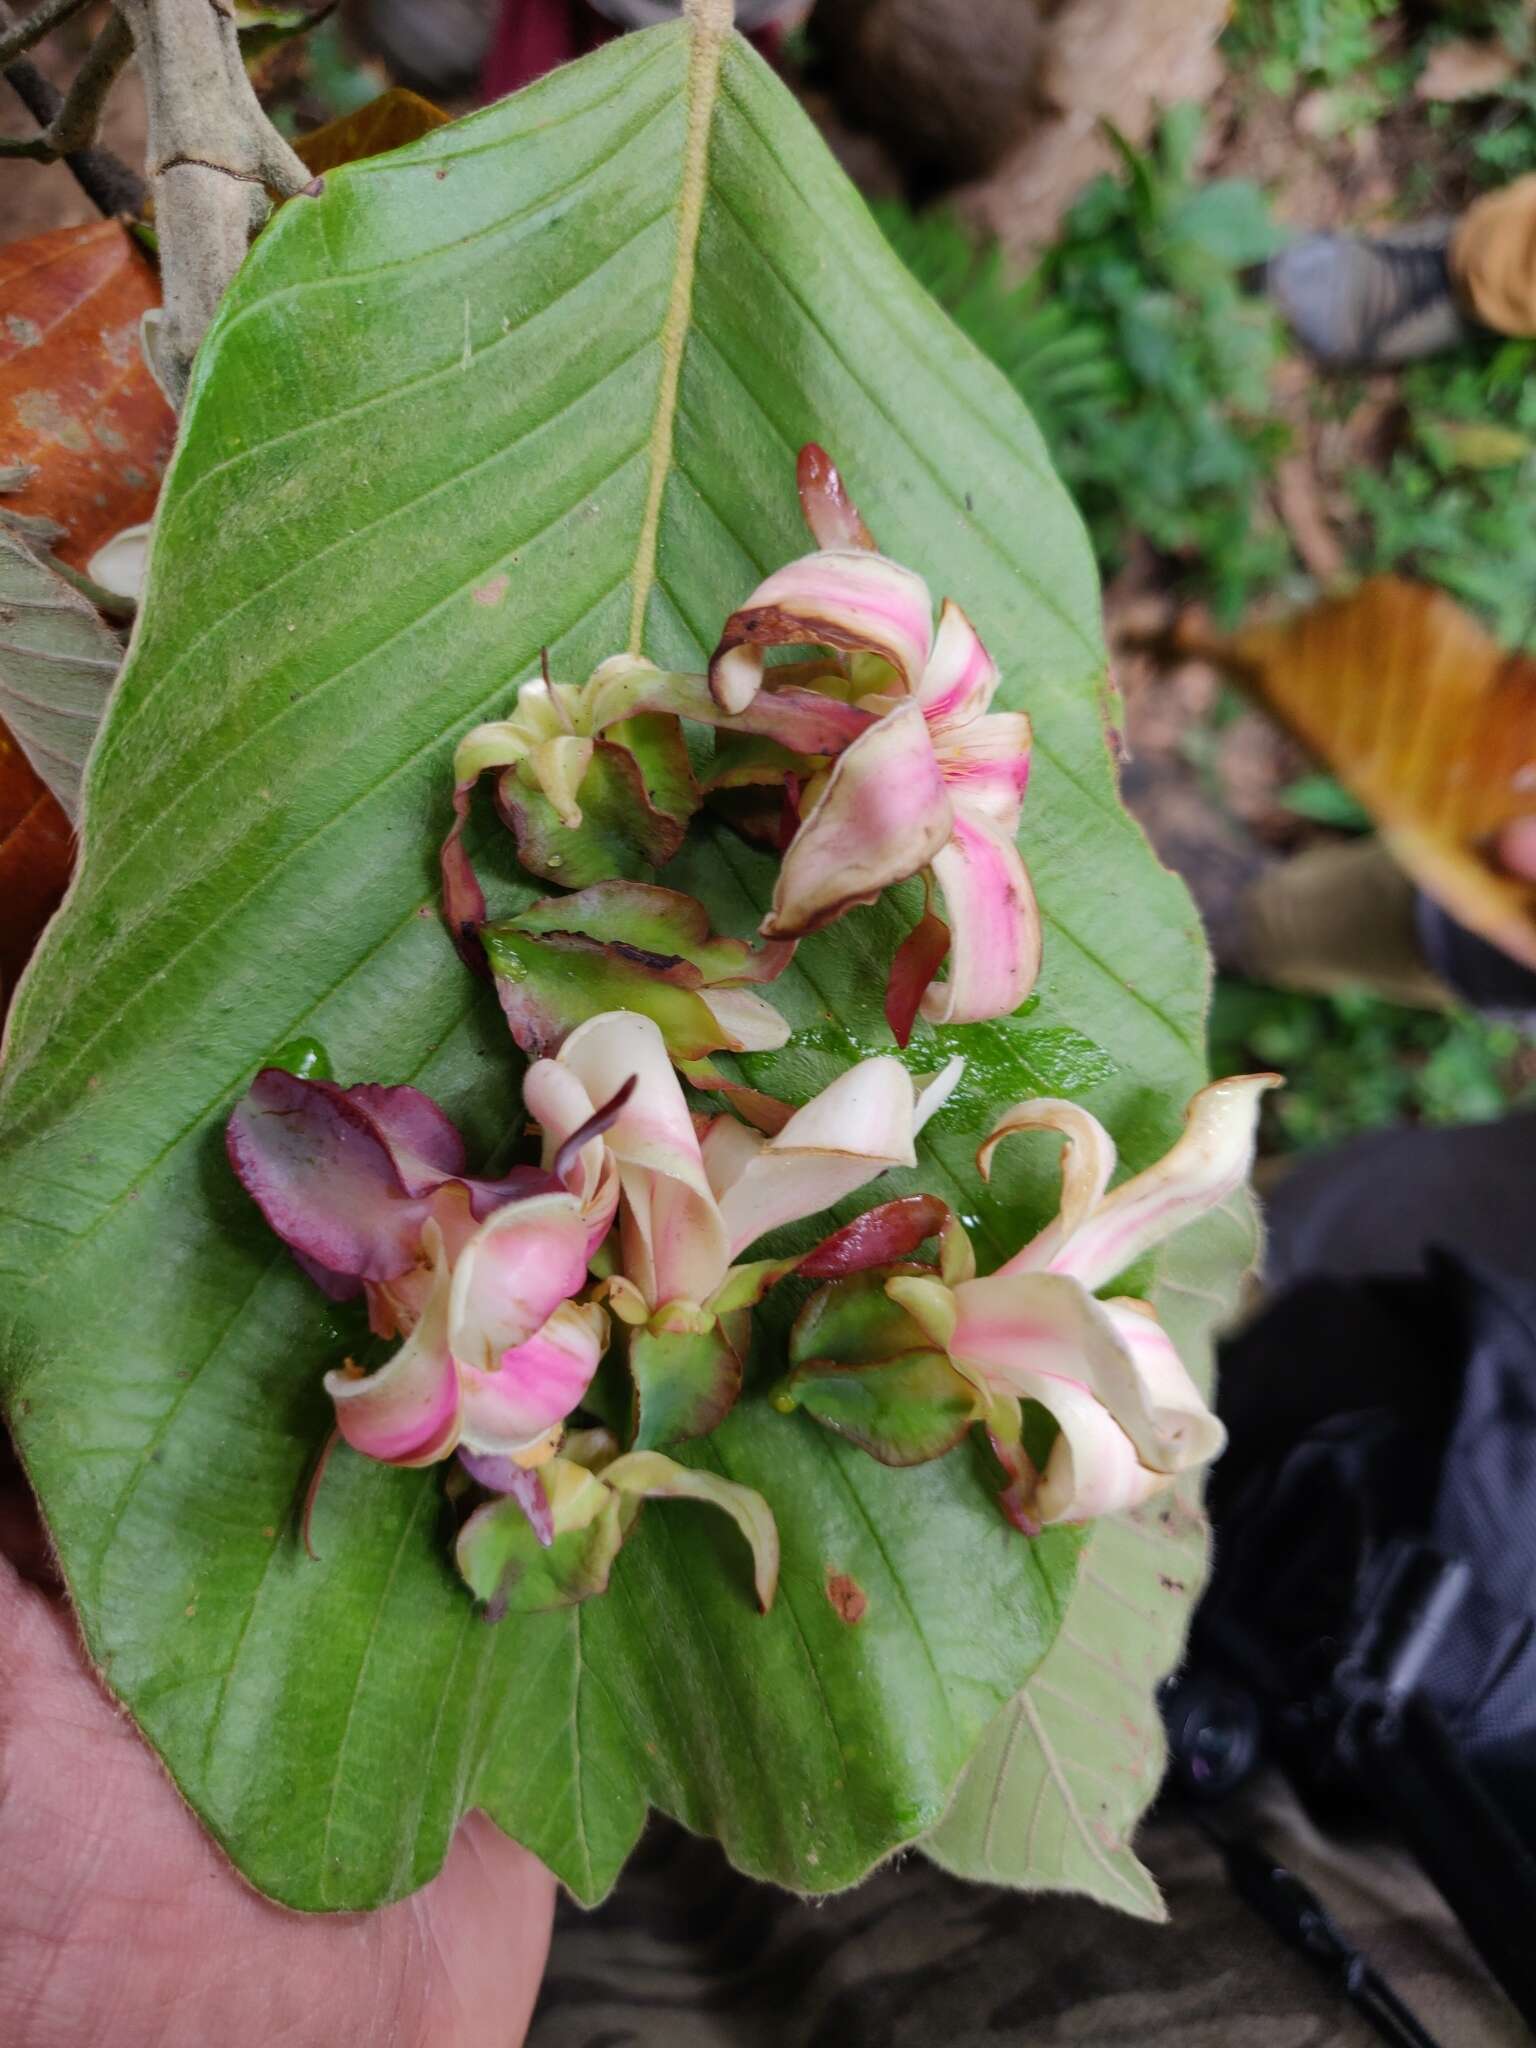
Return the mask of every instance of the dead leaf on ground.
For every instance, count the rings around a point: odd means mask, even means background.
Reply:
[[[13,738],[0,725],[0,1014],[44,926],[61,898],[68,881],[73,855],[72,831],[61,809],[33,770]]]
[[[61,229],[0,248],[0,464],[34,471],[24,488],[4,497],[6,511],[52,520],[65,530],[55,545],[59,558],[78,570],[110,535],[151,517],[175,431],[174,416],[143,361],[138,339],[141,315],[161,302],[156,271],[121,222],[111,220]]]
[[[297,153],[309,169],[318,175],[350,163],[397,149],[448,123],[450,117],[415,91],[394,86],[360,108],[323,125],[293,144]]]
[[[71,817],[77,814],[83,767],[123,660],[121,646],[93,606],[20,539],[0,528],[0,715],[31,765]]]
[[[1536,815],[1536,657],[1504,648],[1465,610],[1440,590],[1392,577],[1376,577],[1346,597],[1331,599],[1279,624],[1253,626],[1224,637],[1180,629],[1179,646],[1224,663],[1369,810],[1394,854],[1419,884],[1462,923],[1536,970],[1536,887],[1495,867],[1489,850],[1498,834],[1515,820]]]
[[[1500,40],[1466,37],[1442,43],[1433,50],[1414,87],[1417,98],[1429,102],[1455,102],[1492,97],[1502,92],[1520,69],[1516,59]]]

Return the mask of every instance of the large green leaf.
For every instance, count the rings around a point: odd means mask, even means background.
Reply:
[[[800,112],[746,46],[688,22],[636,36],[396,155],[353,166],[284,208],[253,252],[201,353],[130,660],[89,769],[82,870],[15,1006],[3,1083],[0,1352],[7,1404],[96,1660],[208,1824],[255,1883],[297,1906],[359,1906],[404,1892],[435,1870],[459,1813],[481,1805],[590,1899],[610,1883],[652,1803],[720,1836],[741,1866],[806,1890],[841,1885],[938,1822],[983,1731],[1018,1692],[1054,1637],[1081,1543],[1069,1530],[1029,1543],[1005,1527],[963,1449],[931,1466],[891,1471],[770,1403],[796,1289],[772,1296],[748,1393],[724,1429],[684,1455],[767,1495],[785,1539],[780,1601],[758,1617],[737,1533],[689,1502],[653,1502],[597,1601],[484,1627],[451,1572],[437,1477],[334,1458],[315,1515],[316,1564],[294,1542],[291,1515],[327,1418],[319,1374],[352,1339],[273,1242],[224,1165],[222,1120],[255,1065],[300,1035],[321,1040],[339,1079],[411,1080],[440,1098],[486,1153],[515,1119],[517,1061],[492,996],[460,969],[434,909],[433,844],[445,826],[452,741],[549,658],[569,678],[628,643],[668,665],[699,666],[726,609],[803,544],[790,480],[795,446],[813,436],[834,448],[882,542],[973,612],[1040,737],[1025,834],[1048,925],[1042,996],[1028,1019],[963,1033],[972,1072],[889,1195],[925,1185],[955,1201],[993,1261],[1054,1205],[1052,1148],[1019,1145],[986,1190],[969,1162],[978,1126],[1049,1068],[1107,1119],[1133,1167],[1164,1148],[1201,1073],[1202,954],[1190,906],[1118,806],[1107,749],[1096,584],[1080,527],[1017,400],[904,274]],[[914,907],[889,901],[809,940],[774,991],[796,1033],[782,1053],[741,1061],[750,1082],[798,1100],[888,1037],[879,1011],[885,964]],[[717,930],[749,936],[769,896],[774,862],[706,824],[662,878],[701,897]],[[527,887],[479,848],[495,909],[528,899]]]
[[[926,1843],[928,1854],[959,1875],[1027,1889],[1075,1889],[1149,1920],[1167,1917],[1154,1881],[1134,1853],[1130,1837],[1162,1775],[1166,1744],[1153,1690],[1180,1655],[1192,1604],[1206,1573],[1207,1533],[1196,1484],[1185,1482],[1134,1511],[1094,1526],[1062,1625],[1048,1654],[1014,1701],[996,1718],[968,1768],[951,1810]],[[1251,1206],[1244,1195],[1164,1249],[1152,1299],[1202,1386],[1211,1385],[1212,1319],[1226,1320],[1235,1310],[1238,1282],[1256,1252]]]

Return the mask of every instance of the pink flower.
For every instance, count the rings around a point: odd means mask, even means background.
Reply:
[[[935,631],[931,597],[921,577],[875,551],[828,458],[813,445],[802,451],[799,473],[802,506],[820,549],[772,573],[727,621],[710,666],[710,690],[724,713],[795,748],[794,734],[774,730],[775,671],[764,669],[763,648],[787,645],[829,646],[845,658],[838,688],[869,721],[800,792],[800,821],[786,852],[763,935],[792,940],[818,929],[897,882],[922,872],[943,899],[949,934],[931,913],[902,948],[893,967],[887,1009],[897,1038],[904,1043],[917,1010],[935,1023],[971,1022],[1012,1013],[1028,993],[1038,972],[1041,941],[1038,911],[1016,838],[1029,770],[1031,730],[1024,713],[988,710],[1000,678],[966,613],[946,599]],[[931,980],[947,950],[948,980]]]
[[[977,1153],[983,1177],[1002,1138],[1029,1130],[1053,1130],[1066,1138],[1061,1209],[1051,1224],[997,1271],[982,1278],[895,1277],[886,1289],[991,1402],[994,1434],[1018,1443],[1018,1399],[1035,1399],[1053,1414],[1060,1431],[1026,1506],[1038,1522],[1078,1521],[1130,1507],[1221,1450],[1224,1433],[1188,1374],[1171,1339],[1146,1303],[1127,1297],[1097,1298],[1098,1290],[1160,1242],[1224,1202],[1247,1179],[1260,1097],[1279,1077],[1264,1073],[1216,1082],[1193,1097],[1183,1135],[1163,1160],[1109,1192],[1117,1157],[1111,1136],[1090,1113],[1063,1099],[1019,1103],[999,1120]]]
[[[589,1255],[610,1227],[618,1194],[615,1177],[581,1158],[587,1136],[547,1169],[522,1167],[495,1181],[467,1176],[460,1134],[437,1106],[413,1088],[342,1087],[267,1068],[232,1114],[226,1140],[236,1173],[303,1267],[335,1299],[365,1291],[374,1330],[406,1340],[384,1366],[366,1375],[349,1368],[326,1375],[341,1436],[364,1455],[400,1466],[432,1463],[461,1447],[483,1456],[536,1459],[585,1392],[606,1344],[604,1311],[571,1300],[586,1283]],[[589,1120],[599,1128],[612,1104]]]

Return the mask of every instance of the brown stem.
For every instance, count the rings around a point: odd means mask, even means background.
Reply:
[[[57,112],[40,136],[22,141],[0,139],[0,155],[29,157],[48,162],[85,150],[95,143],[104,104],[113,84],[132,54],[132,41],[121,18],[114,12],[93,44]]]
[[[147,163],[155,199],[166,307],[154,343],[160,379],[177,404],[185,391],[193,357],[220,299],[244,257],[250,237],[267,217],[269,189],[288,197],[311,182],[311,174],[263,114],[243,64],[233,12],[226,0],[115,0],[129,29],[145,84],[148,125]]]
[[[86,0],[45,0],[43,4],[18,23],[7,22],[0,36],[0,68],[7,66],[16,58],[24,54],[46,35],[86,5]]]
[[[66,150],[63,160],[84,192],[105,216],[140,213],[148,196],[144,184],[116,155],[99,147]],[[1,66],[5,78],[34,118],[46,129],[57,120],[65,104],[64,97],[28,59],[18,58]],[[0,30],[14,31],[17,27],[11,10],[0,0]]]

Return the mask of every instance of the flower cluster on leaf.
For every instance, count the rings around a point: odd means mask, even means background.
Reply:
[[[370,1370],[348,1359],[325,1376],[338,1438],[360,1455],[400,1467],[451,1462],[460,1572],[493,1618],[599,1595],[646,1499],[703,1499],[729,1515],[750,1546],[758,1601],[771,1605],[779,1566],[774,1510],[758,1494],[667,1452],[718,1428],[744,1392],[754,1308],[791,1275],[820,1284],[799,1312],[775,1406],[812,1419],[891,1466],[916,1465],[953,1451],[973,1432],[989,1448],[1003,1512],[1020,1531],[1122,1510],[1217,1452],[1222,1432],[1150,1309],[1100,1291],[1151,1247],[1227,1197],[1247,1174],[1264,1075],[1216,1084],[1194,1098],[1184,1136],[1162,1162],[1112,1190],[1116,1149],[1098,1120],[1068,1100],[1024,1101],[1002,1115],[977,1154],[983,1179],[1003,1137],[1043,1129],[1065,1140],[1061,1213],[996,1272],[980,1277],[965,1229],[932,1194],[885,1199],[799,1255],[747,1257],[759,1240],[832,1209],[888,1172],[916,1166],[916,1138],[961,1079],[960,1058],[919,1082],[893,1054],[862,1058],[798,1108],[754,1092],[714,1066],[716,1055],[782,1047],[789,1031],[766,993],[802,938],[919,874],[928,906],[891,961],[885,1011],[901,1045],[920,1016],[946,1026],[1011,1014],[1034,983],[1040,928],[1017,838],[1030,761],[1029,720],[990,708],[999,674],[964,611],[875,549],[831,462],[814,447],[800,456],[799,494],[817,549],[769,575],[726,620],[707,674],[664,673],[635,655],[611,658],[580,688],[543,677],[523,685],[508,718],[471,731],[454,756],[453,824],[441,855],[445,915],[465,961],[493,980],[514,1039],[531,1060],[521,1085],[530,1157],[496,1175],[470,1175],[461,1136],[440,1108],[412,1087],[352,1086],[266,1067],[229,1120],[234,1171],[310,1278],[334,1300],[363,1296],[373,1337],[396,1347]],[[701,904],[655,880],[705,799],[779,851],[778,882],[756,943],[714,932]],[[492,918],[463,838],[475,787],[487,775],[524,869],[558,891]],[[681,733],[685,719],[715,729],[714,769],[702,780]],[[725,1095],[729,1112],[694,1109],[686,1085]],[[788,646],[805,658],[768,664],[765,651]]]

